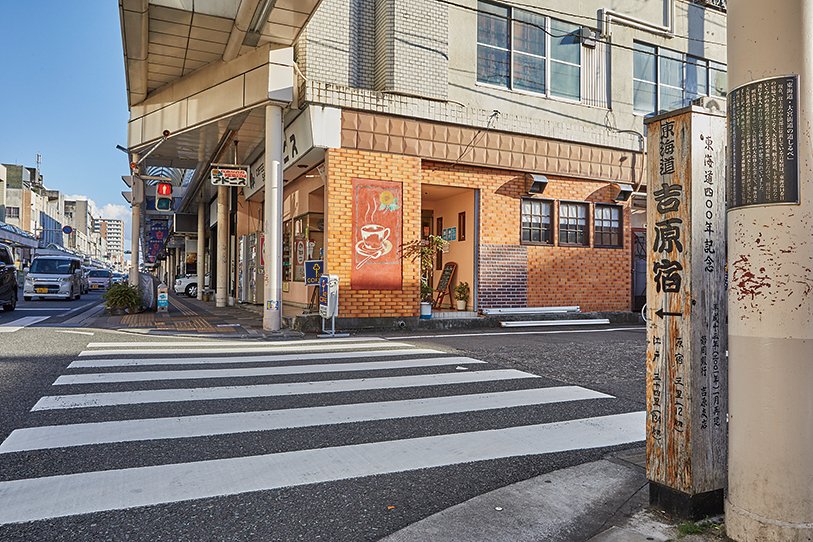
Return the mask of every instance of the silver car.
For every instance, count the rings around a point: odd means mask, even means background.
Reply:
[[[89,271],[87,275],[89,283],[90,290],[103,290],[109,288],[111,284],[112,275],[111,271],[103,269],[94,269]]]
[[[82,290],[82,278],[81,261],[70,257],[50,256],[35,257],[24,280],[24,300],[28,301],[35,297],[44,298],[55,298],[71,300],[80,298]]]

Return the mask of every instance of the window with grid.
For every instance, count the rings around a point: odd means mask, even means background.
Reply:
[[[559,243],[562,244],[587,246],[589,242],[587,225],[588,203],[574,203],[560,202],[559,207]]]
[[[633,57],[633,96],[634,112],[646,114],[675,109],[686,106],[694,99],[704,96],[726,97],[726,65],[643,43],[635,42]]]
[[[20,208],[18,207],[14,207],[8,206],[10,207],[6,207],[6,217],[9,218],[19,218],[20,216]]]
[[[619,247],[623,245],[622,238],[621,207],[613,205],[604,205],[596,204],[594,212],[594,246]]]
[[[477,78],[479,82],[578,101],[581,97],[581,55],[580,26],[553,19],[531,12],[480,0],[478,4],[477,59]]]
[[[521,242],[524,244],[553,244],[552,229],[552,201],[525,198],[521,202]]]

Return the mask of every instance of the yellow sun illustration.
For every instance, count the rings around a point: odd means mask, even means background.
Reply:
[[[389,205],[393,202],[395,198],[391,191],[383,191],[380,196],[380,200],[381,204],[385,205]]]

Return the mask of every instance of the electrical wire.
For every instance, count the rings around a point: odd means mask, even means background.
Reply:
[[[467,153],[472,146],[478,142],[480,137],[484,135],[491,129],[492,122],[493,122],[499,117],[501,113],[497,110],[493,110],[488,119],[486,127],[481,129],[476,132],[472,139],[467,145],[452,165],[453,166],[459,165],[458,164]]]

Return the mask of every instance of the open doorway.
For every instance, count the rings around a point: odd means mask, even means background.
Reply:
[[[438,255],[432,279],[436,300],[440,292],[436,290],[449,278],[447,287],[440,306],[434,307],[436,311],[457,311],[454,293],[456,287],[463,283],[468,284],[469,294],[464,311],[474,311],[476,306],[476,226],[477,222],[476,207],[476,190],[456,187],[422,184],[421,224],[422,236],[430,234],[442,236],[448,242],[448,250]],[[455,263],[453,273],[451,277],[444,277],[444,269],[448,270]]]

